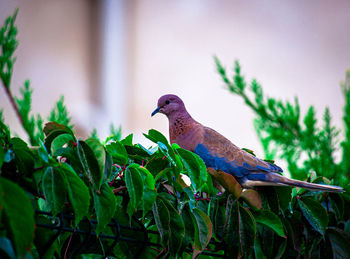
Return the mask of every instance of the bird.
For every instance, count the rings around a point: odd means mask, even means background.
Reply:
[[[244,188],[252,188],[256,186],[293,186],[315,191],[338,192],[342,192],[344,188],[337,186],[312,183],[288,178],[282,175],[283,170],[278,166],[260,159],[246,151],[238,147],[225,137],[216,131],[210,128],[205,126],[193,119],[186,109],[184,103],[177,95],[171,94],[167,94],[160,97],[157,104],[157,108],[152,112],[151,117],[158,113],[164,114],[168,118],[169,124],[169,135],[171,144],[176,143],[182,148],[195,153],[203,160],[207,168],[227,173],[233,176],[240,185]]]

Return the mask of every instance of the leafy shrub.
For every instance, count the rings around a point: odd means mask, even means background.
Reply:
[[[77,139],[62,98],[51,113],[48,123],[44,126],[42,117],[30,115],[31,91],[29,81],[25,81],[21,99],[12,95],[10,85],[14,60],[13,53],[18,43],[16,39],[17,30],[14,23],[17,11],[13,16],[9,17],[0,31],[0,42],[2,49],[0,60],[0,75],[5,90],[29,138],[30,146],[21,138],[13,137],[2,116],[0,122],[0,230],[0,254],[2,258],[26,257],[31,258],[58,258],[75,257],[92,258],[109,256],[116,258],[191,257],[203,257],[285,258],[350,257],[349,244],[349,199],[346,194],[327,194],[287,187],[267,187],[256,190],[242,190],[233,177],[222,172],[208,171],[203,162],[196,154],[180,148],[177,144],[170,145],[165,137],[153,128],[144,136],[155,143],[154,147],[146,148],[139,144],[134,144],[132,134],[120,140],[120,131],[112,128],[113,134],[103,141],[98,138],[96,132],[86,140]],[[319,182],[333,182],[347,188],[346,174],[347,162],[337,165],[325,153],[332,154],[335,149],[333,140],[337,131],[330,126],[330,115],[325,116],[326,125],[320,129],[316,128],[313,112],[309,112],[304,127],[299,126],[298,107],[270,100],[265,104],[261,87],[254,83],[251,88],[255,94],[255,103],[245,93],[245,84],[237,64],[233,82],[229,80],[224,69],[217,60],[219,71],[224,81],[234,93],[238,93],[260,116],[257,123],[268,158],[272,158],[270,142],[281,148],[282,155],[289,163],[289,169],[293,176]],[[306,143],[306,139],[299,136],[281,136],[278,130],[278,123],[283,123],[299,134],[308,134],[313,138],[314,148]],[[301,156],[289,154],[293,149],[287,140],[293,143],[296,153],[307,152],[311,156],[303,163],[304,167],[296,167]],[[344,90],[348,107],[350,103],[349,87],[345,85]],[[344,161],[348,148],[348,141],[343,141]],[[187,175],[192,184],[187,185],[184,180]],[[227,190],[222,192],[217,182]],[[318,147],[325,155],[315,152]],[[317,175],[311,176],[314,170]]]

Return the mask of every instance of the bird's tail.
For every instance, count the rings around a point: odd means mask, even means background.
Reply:
[[[342,187],[330,185],[320,184],[311,183],[304,181],[297,180],[288,178],[279,174],[270,172],[271,173],[265,174],[266,178],[262,181],[257,181],[252,179],[247,181],[245,185],[247,185],[247,187],[255,186],[270,185],[274,185],[278,186],[283,185],[299,187],[310,190],[315,191],[336,192],[343,192],[344,190]]]

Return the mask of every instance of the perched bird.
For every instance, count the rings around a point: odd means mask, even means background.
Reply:
[[[195,153],[201,157],[208,168],[219,170],[232,175],[240,183],[242,187],[248,188],[254,186],[281,185],[294,186],[316,191],[342,192],[343,188],[336,186],[317,184],[287,178],[280,174],[283,170],[278,166],[259,159],[247,152],[239,148],[226,138],[214,130],[204,126],[192,118],[187,111],[183,102],[178,96],[169,94],[159,98],[157,107],[151,115],[152,116],[158,113],[166,114],[169,122],[170,143],[176,143],[181,147]]]

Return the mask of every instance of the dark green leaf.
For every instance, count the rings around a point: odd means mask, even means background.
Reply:
[[[254,246],[255,258],[262,259],[266,259],[268,258],[264,255],[261,244],[259,237],[256,237],[254,241]]]
[[[154,157],[156,158],[153,158],[147,163],[145,167],[151,172],[153,176],[155,176],[168,167],[169,163],[167,160],[160,158]]]
[[[55,155],[55,152],[61,148],[67,143],[72,142],[74,142],[74,139],[72,135],[67,133],[57,136],[52,142],[51,147],[51,154]]]
[[[125,181],[127,189],[129,194],[130,200],[128,206],[128,212],[130,219],[133,214],[141,202],[143,197],[144,183],[140,173],[138,169],[135,167],[131,165],[126,169],[125,174]]]
[[[350,245],[349,247],[350,241],[350,236],[343,231],[337,228],[331,227],[333,228],[328,228],[326,231],[326,235],[330,241],[332,247],[333,257],[336,258],[350,258]]]
[[[194,244],[195,250],[194,254],[204,250],[208,244],[212,236],[213,225],[209,217],[202,211],[196,208],[194,208],[192,214],[193,212],[193,222],[195,231]]]
[[[156,199],[156,201],[152,209],[154,217],[158,230],[159,231],[163,246],[167,248],[169,240],[170,232],[170,215],[169,211],[167,207],[161,199]]]
[[[106,151],[105,150],[106,157],[104,169],[104,179],[109,179],[112,173],[112,167],[113,163],[112,156]]]
[[[108,185],[109,184],[105,183],[101,185],[100,191],[95,191],[94,194],[94,201],[97,218],[98,223],[96,229],[96,233],[98,234],[104,230],[106,226],[114,215],[116,208],[116,200],[114,194],[112,190]]]
[[[17,257],[22,257],[31,249],[34,237],[34,210],[30,200],[24,191],[16,184],[0,176],[0,192],[2,197],[0,203],[3,203],[0,209],[2,211],[3,225],[10,236],[10,238],[15,249]]]
[[[46,124],[43,130],[43,133],[44,131],[46,137],[45,140],[45,145],[47,150],[51,150],[51,145],[53,140],[57,137],[62,134],[70,134],[73,138],[75,143],[75,138],[73,133],[71,129],[68,127],[64,125],[56,123],[57,122],[50,122]]]
[[[22,139],[16,137],[9,140],[12,145],[12,149],[15,155],[15,157],[16,163],[21,173],[26,174],[24,175],[29,175],[33,172],[34,168],[34,158],[32,154],[32,153],[27,145]]]
[[[96,139],[88,139],[84,142],[89,145],[93,152],[95,157],[97,160],[100,171],[100,173],[103,177],[106,158],[106,153],[103,145]]]
[[[53,216],[54,216],[63,209],[64,204],[66,200],[66,186],[65,177],[60,170],[57,170],[57,168],[51,166],[46,169],[42,179],[42,186],[45,198],[48,203],[48,204],[51,209]]]
[[[147,152],[142,148],[137,145],[131,146],[126,145],[124,146],[127,152],[128,156],[132,159],[136,160],[136,159],[141,161],[150,157],[149,153]]]
[[[73,208],[75,215],[75,223],[77,226],[84,216],[88,216],[88,213],[90,201],[90,194],[88,188],[83,181],[75,172],[72,167],[66,164],[61,164],[57,169],[62,171],[66,178],[68,192],[68,196]]]
[[[49,229],[42,227],[37,227],[35,230],[35,237],[36,237],[34,241],[36,250],[37,250],[41,258],[45,259],[54,258],[54,253],[57,252],[58,248],[58,242],[56,239],[53,243],[52,241],[55,237],[56,233],[50,229]],[[52,223],[52,218],[42,215],[37,215],[35,219],[36,223],[39,224],[46,224],[51,225]],[[60,241],[62,237],[63,236],[60,236]]]
[[[181,215],[181,216],[183,220],[185,228],[185,235],[182,244],[183,247],[187,247],[192,243],[195,236],[195,229],[192,218],[194,219],[194,215],[193,214],[190,210],[188,206],[187,206],[182,210]],[[199,242],[199,237],[197,237],[197,238]]]
[[[119,165],[124,165],[127,163],[128,159],[128,155],[124,145],[117,141],[115,142],[113,142],[106,146],[107,151],[110,153],[113,159],[114,163],[121,164]]]
[[[208,173],[207,174],[207,169],[202,159],[197,155],[187,150],[179,148],[180,149],[176,149],[177,154],[178,153],[182,160],[183,164],[186,169],[191,180],[191,182],[194,187],[194,188],[199,190],[203,184],[207,181]]]
[[[256,232],[256,224],[254,218],[251,214],[247,209],[240,206],[239,201],[235,199],[234,195],[229,195],[226,207],[226,220],[224,228],[224,240],[228,245],[227,249],[230,256],[237,256],[242,255],[246,256],[251,254],[254,243],[254,240]]]
[[[0,146],[0,168],[1,168],[5,158],[5,152],[2,146]]]
[[[83,141],[79,140],[77,148],[78,146],[77,152],[85,173],[88,178],[92,184],[93,184],[96,189],[99,189],[102,183],[103,175],[103,170],[101,173],[100,169],[99,164],[96,157],[95,156],[93,150]]]
[[[185,228],[184,223],[181,216],[180,216],[178,212],[171,204],[168,200],[164,199],[162,199],[162,200],[167,208],[169,213],[170,218],[169,239],[169,249],[172,254],[177,254],[182,245],[182,241],[185,235]]]
[[[287,245],[287,239],[285,239],[279,247],[279,249],[278,250],[275,258],[278,259],[282,258],[283,254],[284,255]]]
[[[326,211],[322,205],[318,202],[311,198],[305,197],[301,197],[303,198],[298,199],[298,203],[301,209],[304,216],[312,226],[313,228],[323,235],[325,231],[328,224],[328,216]]]
[[[269,228],[275,232],[277,234],[282,237],[285,237],[285,233],[284,230],[283,225],[279,217],[271,211],[267,210],[259,210],[254,213],[255,220],[256,222],[265,226]]]

